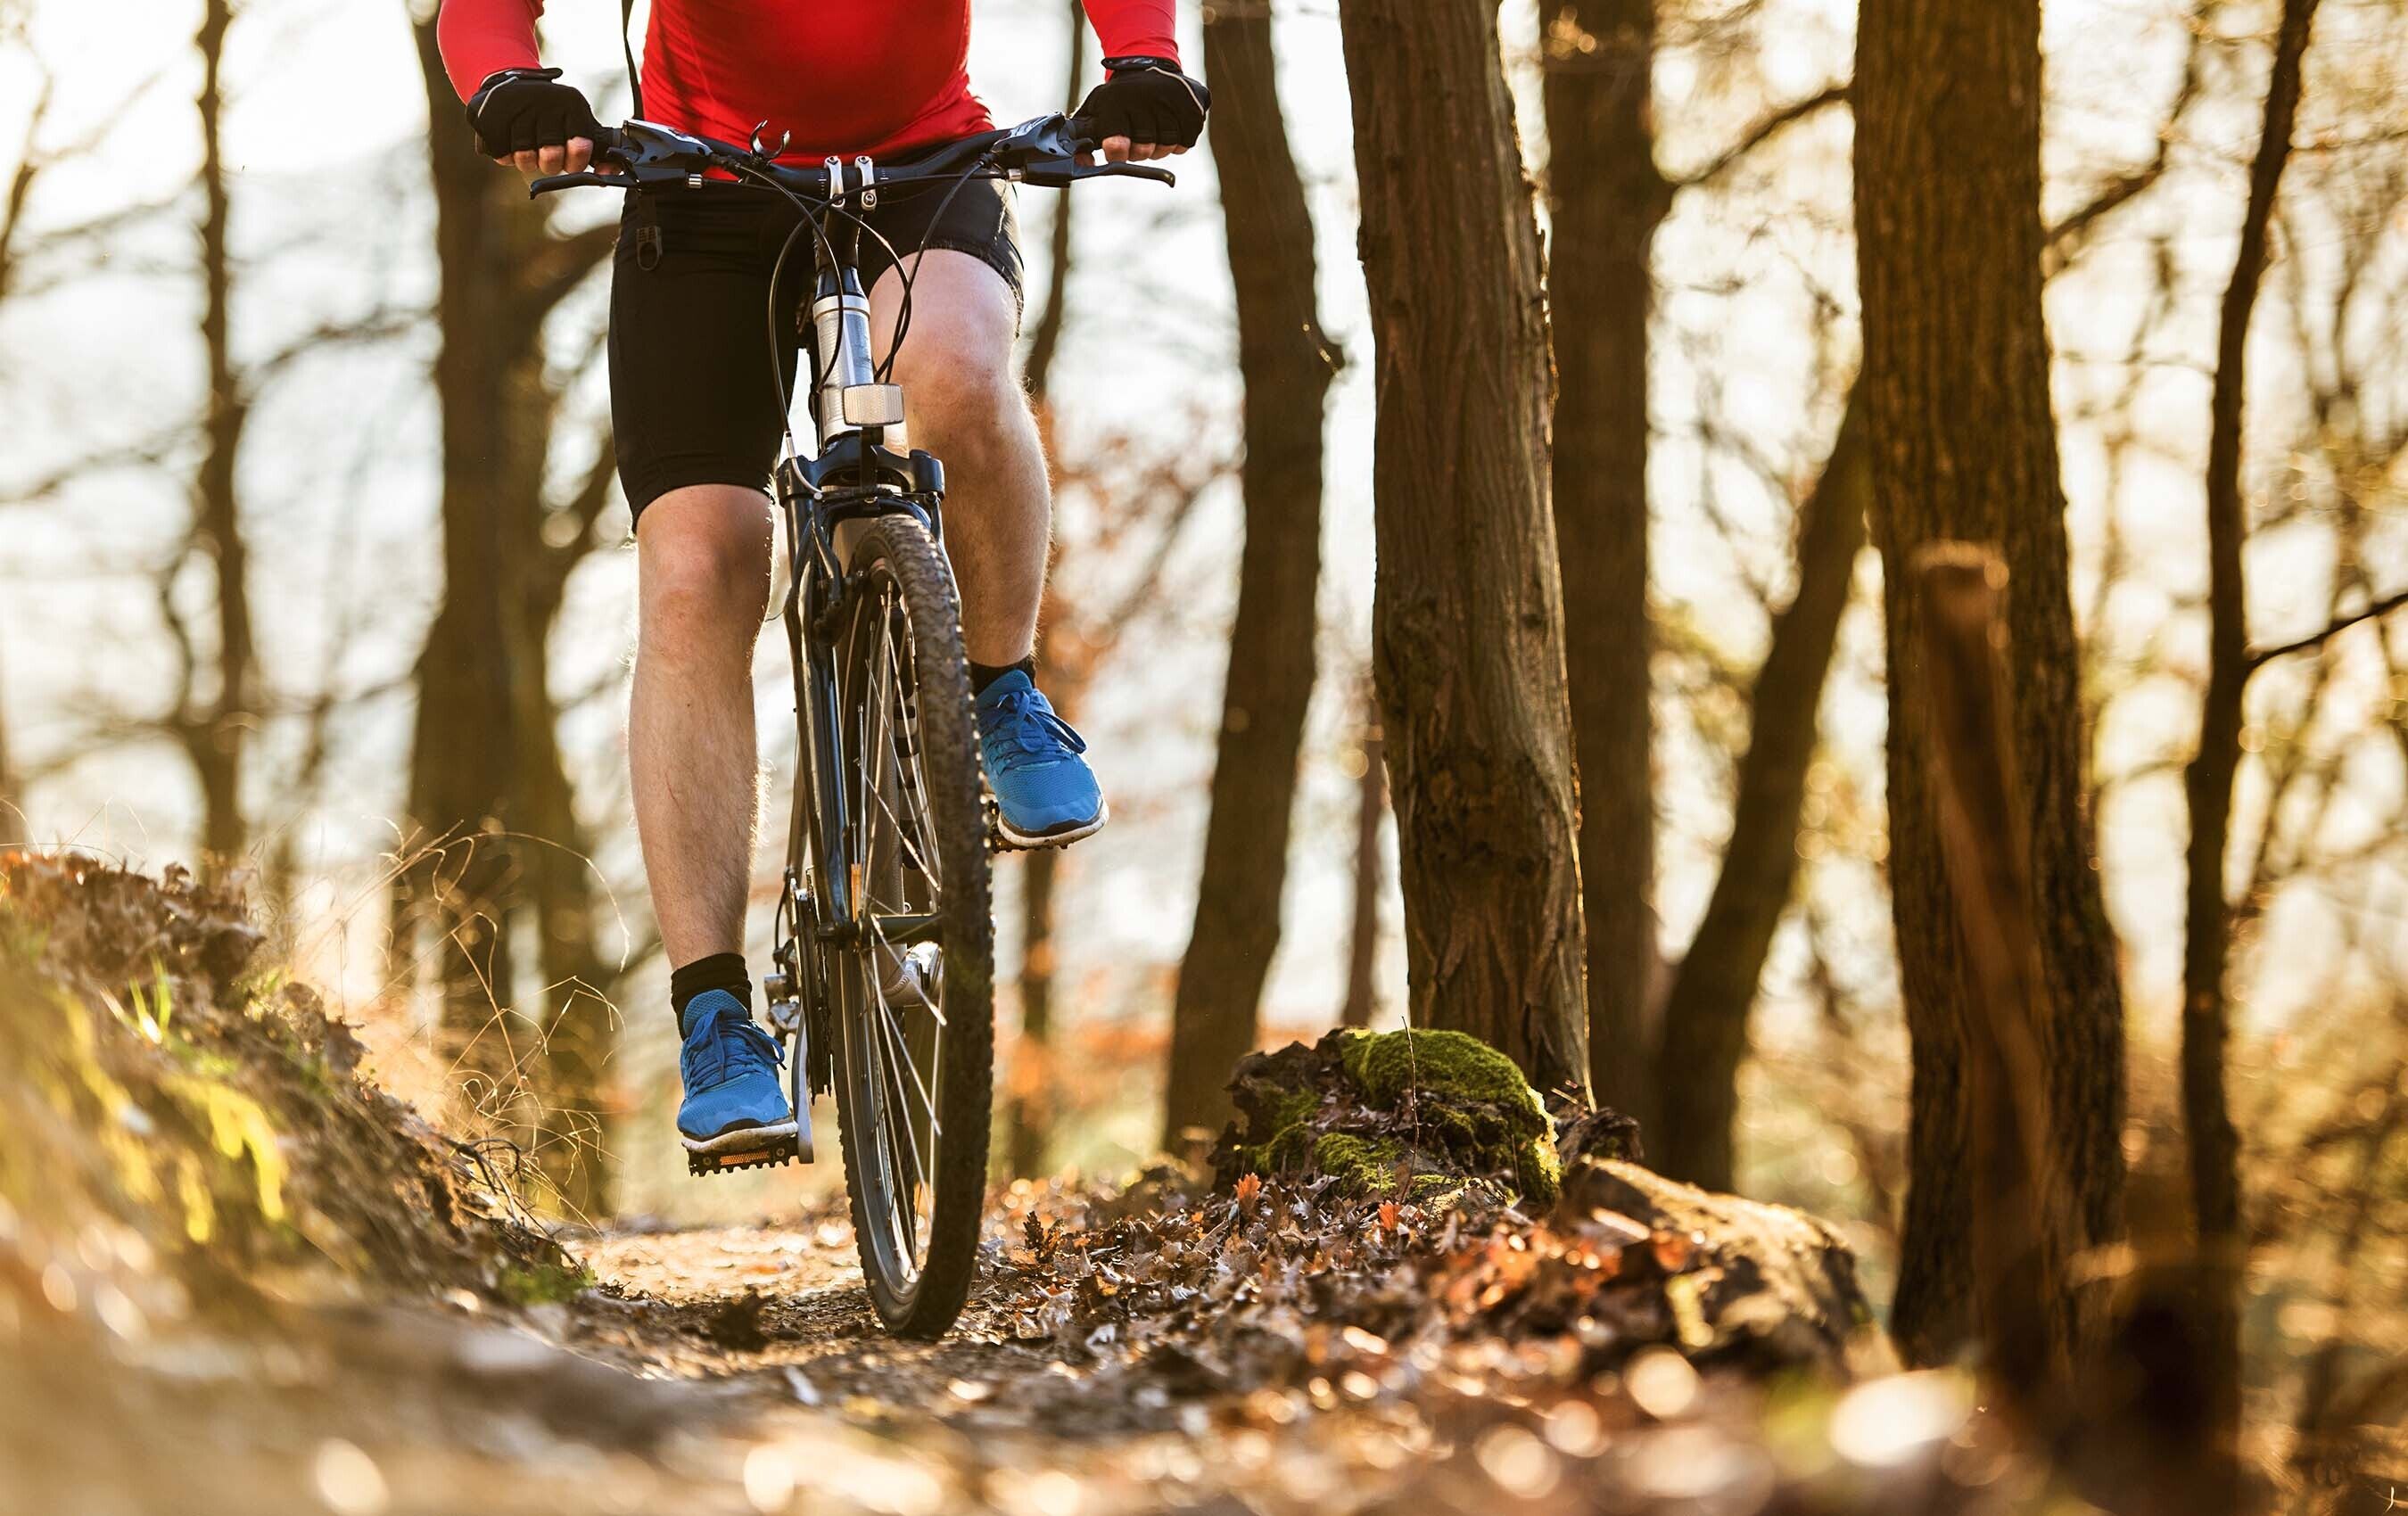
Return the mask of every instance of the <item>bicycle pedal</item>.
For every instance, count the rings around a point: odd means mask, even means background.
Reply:
[[[690,1176],[697,1177],[725,1173],[742,1169],[777,1167],[789,1163],[808,1163],[811,1159],[802,1141],[795,1137],[787,1136],[767,1140],[758,1145],[736,1151],[708,1153],[687,1152]]]

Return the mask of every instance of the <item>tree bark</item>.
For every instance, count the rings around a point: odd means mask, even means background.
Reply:
[[[1913,1052],[1909,1189],[1893,1328],[1909,1358],[1928,1364],[1950,1357],[1971,1327],[1963,1028],[1971,1009],[1921,737],[1921,626],[1906,571],[1917,549],[1939,537],[2000,544],[2015,588],[2006,614],[2017,657],[2007,691],[2034,836],[2031,912],[2042,939],[2054,1116],[2087,1244],[2111,1240],[2120,1229],[2124,1071],[2121,985],[2094,865],[2077,699],[2078,670],[2041,291],[2039,17],[2037,0],[1868,0],[1860,15],[1856,76],[1856,217],[1866,350],[1862,393],[1870,439],[1874,536],[1884,556],[1890,718],[1888,773],[1893,908]]]
[[[1240,480],[1246,527],[1194,925],[1175,992],[1166,1093],[1165,1143],[1175,1148],[1188,1129],[1219,1127],[1231,1112],[1225,1090],[1237,1059],[1254,1049],[1263,985],[1277,949],[1299,750],[1313,680],[1321,520],[1325,401],[1332,369],[1318,332],[1312,222],[1277,94],[1269,0],[1218,0],[1205,11],[1203,57],[1215,107],[1211,128],[1236,298],[1245,450]]]
[[[241,787],[248,734],[257,723],[258,672],[235,470],[250,403],[231,353],[230,313],[233,277],[229,249],[230,192],[221,144],[223,100],[220,69],[232,11],[227,0],[207,0],[196,41],[202,63],[202,82],[196,98],[203,149],[199,179],[204,208],[198,230],[203,296],[200,330],[206,353],[208,388],[200,459],[194,481],[195,514],[191,542],[210,563],[215,612],[214,690],[208,699],[180,710],[175,725],[199,784],[203,805],[201,850],[212,867],[227,865],[242,851],[247,835]]]
[[[1055,980],[1054,930],[1057,852],[1048,850],[1030,853],[1022,869],[1021,1044],[1014,1056],[1007,1119],[1007,1161],[1011,1176],[1035,1177],[1045,1174],[1054,1124],[1053,1006]]]
[[[546,681],[549,640],[557,628],[569,576],[590,549],[590,524],[599,514],[615,473],[614,452],[605,446],[568,511],[580,529],[573,536],[547,532],[540,510],[525,512],[512,523],[510,551],[519,582],[520,629],[528,648],[512,661],[514,708],[519,713],[516,796],[521,822],[512,845],[521,860],[543,994],[538,1013],[543,1127],[538,1155],[549,1183],[570,1214],[605,1219],[611,1211],[614,1175],[608,1160],[610,1110],[607,1068],[615,1046],[615,1011],[609,995],[619,975],[600,953],[591,836],[577,809],[575,786],[558,739],[558,707]]]
[[[1354,110],[1362,210],[1361,246],[1377,346],[1375,665],[1399,837],[1412,1023],[1469,1032],[1508,1052],[1541,1088],[1586,1091],[1584,952],[1560,580],[1548,493],[1549,352],[1536,225],[1501,69],[1494,5],[1478,0],[1340,0],[1340,20]]]
[[[1371,1026],[1378,1008],[1376,977],[1380,899],[1384,888],[1385,870],[1381,831],[1385,811],[1384,749],[1376,694],[1369,689],[1367,679],[1359,749],[1364,770],[1359,777],[1348,974],[1340,1024],[1359,1028]]]
[[[1543,86],[1552,222],[1548,282],[1557,381],[1552,478],[1554,522],[1564,582],[1581,586],[1579,608],[1566,616],[1566,662],[1579,783],[1579,851],[1586,927],[1589,1066],[1598,1102],[1636,1119],[1652,1137],[1660,1110],[1649,991],[1658,948],[1651,900],[1655,859],[1648,591],[1649,326],[1653,307],[1652,243],[1674,193],[1654,161],[1651,86],[1656,0],[1548,0],[1541,10]]]
[[[1797,553],[1798,587],[1791,602],[1773,621],[1770,646],[1751,694],[1749,748],[1739,767],[1730,838],[1704,915],[1677,970],[1664,1008],[1657,1121],[1646,1135],[1650,1161],[1662,1173],[1714,1190],[1733,1189],[1738,1068],[1748,1048],[1748,1017],[1772,938],[1789,900],[1797,869],[1797,834],[1809,768],[1817,747],[1819,710],[1840,623],[1848,604],[1869,506],[1867,435],[1859,404],[1853,394],[1820,481],[1801,508]]]
[[[2182,1089],[2194,1214],[2203,1288],[2205,1349],[2213,1442],[2200,1454],[2235,1472],[2241,1399],[2237,1296],[2244,1252],[2236,1134],[2225,1087],[2230,922],[2225,875],[2233,786],[2241,762],[2244,693],[2251,668],[2243,557],[2247,522],[2241,480],[2248,330],[2268,258],[2269,233],[2298,115],[2303,63],[2318,0],[2285,0],[2234,265],[2222,303],[2204,485],[2209,558],[2210,664],[2197,751],[2184,775],[2189,817],[2182,1053]]]
[[[1935,543],[1923,549],[1910,566],[1923,636],[1926,757],[1931,766],[1940,843],[1955,905],[1971,1010],[1965,1045],[1973,1205],[1974,1295],[1984,1364],[2028,1431],[2044,1437],[2056,1431],[2067,1410],[2073,1352],[2070,1278],[2076,1243],[2069,1199],[2062,1185],[2042,1048],[2047,1006],[2040,940],[2030,914],[2030,826],[2016,772],[2004,667],[2011,649],[1999,602],[2008,573],[1992,551],[1960,543]]]

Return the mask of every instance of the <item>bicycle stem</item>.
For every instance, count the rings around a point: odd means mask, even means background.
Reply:
[[[870,357],[870,304],[861,289],[858,274],[849,264],[838,269],[820,269],[810,314],[814,333],[813,355],[819,367],[819,380],[814,398],[817,427],[823,449],[839,434],[857,429],[844,420],[843,395],[846,389],[876,382]],[[890,445],[902,447],[900,425],[888,428]]]

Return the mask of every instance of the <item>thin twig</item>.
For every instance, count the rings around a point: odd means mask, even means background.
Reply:
[[[2315,649],[2339,634],[2365,622],[2378,619],[2408,604],[2408,591],[2401,591],[2373,602],[2355,612],[2337,618],[2321,630],[2292,641],[2251,651],[2245,666],[2252,673],[2269,662],[2293,653]]]
[[[1696,188],[1711,183],[1773,136],[1793,124],[1829,107],[1850,102],[1852,84],[1833,83],[1813,94],[1776,108],[1754,123],[1731,145],[1698,167],[1670,179],[1673,189]]]

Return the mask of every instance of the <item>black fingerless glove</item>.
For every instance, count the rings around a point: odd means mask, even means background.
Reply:
[[[1211,100],[1209,89],[1201,82],[1183,76],[1168,60],[1117,58],[1104,60],[1111,76],[1088,93],[1074,118],[1082,132],[1098,141],[1123,136],[1134,143],[1193,148],[1201,134]]]
[[[585,97],[575,88],[558,82],[562,69],[508,69],[488,78],[466,105],[480,150],[490,158],[501,158],[521,151],[565,145],[573,137],[598,138],[602,131]]]

